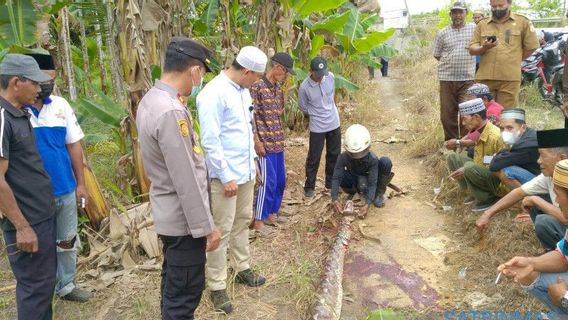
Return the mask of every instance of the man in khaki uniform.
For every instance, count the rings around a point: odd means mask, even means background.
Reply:
[[[479,68],[476,74],[476,80],[485,84],[489,87],[497,102],[506,108],[511,108],[517,106],[521,80],[521,73],[520,64],[522,60],[530,56],[535,49],[539,47],[539,43],[533,25],[527,17],[510,11],[512,0],[490,0],[492,16],[485,18],[478,23],[469,47],[470,55],[481,55]]]
[[[174,37],[167,48],[162,76],[141,100],[137,113],[137,126],[139,133],[139,139],[146,172],[151,182],[150,197],[155,228],[163,243],[163,259],[161,293],[161,305],[162,319],[194,319],[193,314],[199,303],[205,284],[205,270],[206,252],[217,248],[220,241],[220,233],[215,228],[211,214],[208,190],[207,170],[203,153],[193,128],[192,118],[184,102],[184,97],[196,92],[201,86],[204,73],[210,70],[207,64],[211,51],[200,44],[185,37]]]

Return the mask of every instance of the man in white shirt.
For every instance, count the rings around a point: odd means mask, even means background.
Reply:
[[[542,173],[520,187],[513,190],[487,210],[477,219],[476,226],[479,232],[486,230],[492,217],[521,201],[524,209],[529,211],[531,218],[535,225],[535,230],[537,237],[546,251],[554,250],[557,242],[561,240],[565,233],[568,220],[563,216],[556,200],[556,195],[553,190],[554,186],[552,175],[556,163],[564,159],[568,159],[568,129],[554,129],[556,130],[537,131],[537,137],[539,148],[540,157],[538,161]]]

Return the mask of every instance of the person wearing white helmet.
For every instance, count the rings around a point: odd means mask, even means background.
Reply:
[[[346,130],[344,142],[345,151],[338,156],[332,179],[331,197],[333,205],[336,211],[340,213],[344,211],[338,199],[339,191],[340,186],[348,195],[348,200],[351,200],[356,193],[360,193],[364,195],[364,205],[359,212],[359,217],[364,218],[368,211],[369,206],[372,202],[378,208],[385,206],[384,195],[388,184],[394,175],[391,171],[392,167],[392,161],[387,157],[379,157],[370,151],[371,141],[371,137],[367,128],[359,124],[354,124]]]

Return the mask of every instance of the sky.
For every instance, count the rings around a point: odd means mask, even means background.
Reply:
[[[456,0],[406,0],[411,15],[426,12],[430,12],[436,9],[442,8],[455,1]],[[379,0],[379,2],[383,11],[386,11],[395,9],[404,8],[404,4],[405,0]],[[473,10],[481,8],[489,8],[489,0],[464,0]]]

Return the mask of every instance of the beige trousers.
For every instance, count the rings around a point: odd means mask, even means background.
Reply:
[[[222,183],[217,179],[211,180],[211,209],[214,222],[221,234],[221,239],[219,247],[215,250],[207,253],[206,271],[207,283],[210,290],[219,290],[226,289],[227,267],[227,248],[229,251],[230,262],[236,273],[250,268],[249,262],[250,260],[249,241],[248,239],[249,231],[248,227],[252,220],[253,216],[252,210],[255,180],[252,180],[238,186],[238,195],[229,198],[224,195],[224,188]]]

